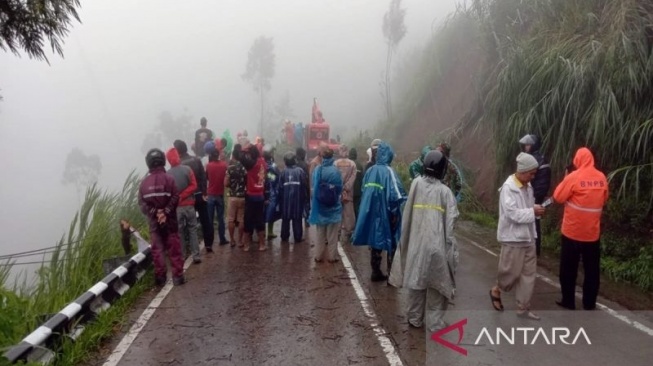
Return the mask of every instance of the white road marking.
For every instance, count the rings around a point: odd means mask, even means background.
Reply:
[[[603,304],[597,302],[596,306],[601,310],[612,316],[637,329],[649,335],[649,336],[653,336],[653,329],[650,328],[636,321],[629,319],[627,316],[620,314],[615,310]],[[498,255],[485,247],[468,238],[463,236],[464,239],[481,250],[486,252],[498,258]],[[541,279],[544,282],[559,289],[560,289],[560,284],[547,277],[536,273],[537,278]],[[576,291],[575,296],[578,298],[583,298],[578,291]]]
[[[344,267],[348,271],[349,278],[364,311],[377,338],[390,365],[395,366],[404,366],[393,343],[387,336],[387,332],[381,325],[371,303],[367,297],[346,254],[339,243],[337,248]]]
[[[172,281],[170,279],[150,303],[120,342],[102,366],[117,366],[124,355],[157,309],[169,293],[173,287]],[[192,261],[192,256],[189,256],[184,264],[184,271],[188,269]]]

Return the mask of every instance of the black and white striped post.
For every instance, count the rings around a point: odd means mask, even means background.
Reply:
[[[142,277],[152,262],[151,249],[146,245],[142,245],[144,241],[136,231],[132,229],[132,234],[138,238],[140,251],[97,283],[26,337],[18,344],[14,346],[4,353],[4,357],[11,362],[27,361],[38,362],[46,364],[53,360],[64,336],[74,340],[83,332],[86,323],[93,320],[98,314],[107,309]]]

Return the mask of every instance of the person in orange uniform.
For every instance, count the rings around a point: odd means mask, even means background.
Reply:
[[[589,149],[582,147],[576,152],[573,162],[575,170],[567,175],[554,191],[553,199],[558,203],[565,205],[561,231],[562,237],[559,275],[562,295],[562,299],[555,302],[560,306],[571,310],[575,310],[575,290],[579,259],[583,262],[584,274],[582,302],[585,310],[595,310],[600,281],[600,223],[603,207],[608,199],[608,183],[605,175],[595,168],[593,156]]]

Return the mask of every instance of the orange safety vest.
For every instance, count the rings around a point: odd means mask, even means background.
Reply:
[[[600,236],[600,221],[603,208],[608,198],[608,183],[605,175],[594,167],[594,157],[588,148],[580,148],[576,153],[573,162],[576,170],[566,176],[556,188],[553,195],[554,201],[565,205],[561,233],[572,240],[587,242],[593,242],[598,240]]]

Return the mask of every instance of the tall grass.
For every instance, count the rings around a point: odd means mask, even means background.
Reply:
[[[505,173],[512,169],[511,163],[518,147],[515,142],[526,133],[535,133],[541,136],[552,163],[554,173],[558,178],[572,159],[576,148],[586,145],[594,152],[598,168],[609,173],[612,191],[619,201],[632,197],[647,204],[642,208],[646,215],[653,207],[653,156],[650,152],[653,145],[653,38],[653,7],[650,3],[634,0],[560,0],[538,1],[503,0],[479,0],[475,4],[489,41],[495,44],[496,68],[487,78],[483,117],[476,122],[493,130],[497,162]]]
[[[650,289],[653,282],[651,256],[653,245],[650,234],[653,229],[653,35],[653,2],[637,0],[472,0],[451,16],[421,51],[415,51],[397,75],[404,81],[393,82],[400,90],[398,121],[388,121],[381,127],[388,135],[399,134],[414,122],[421,112],[429,110],[428,103],[442,103],[432,91],[448,87],[445,76],[458,70],[454,55],[463,47],[474,47],[483,59],[469,72],[477,87],[476,94],[468,96],[477,102],[453,128],[454,135],[476,133],[491,135],[499,180],[514,170],[514,160],[519,148],[517,142],[525,133],[535,133],[543,139],[543,150],[551,162],[555,187],[578,147],[587,146],[594,152],[597,167],[608,175],[611,196],[605,211],[603,243],[606,249],[605,272],[614,279],[636,283],[644,289]],[[488,210],[470,195],[461,205],[462,212],[481,212],[475,221],[486,221]],[[550,220],[550,232],[559,231],[559,215]],[[548,243],[555,251],[560,241],[552,235]]]
[[[139,210],[137,201],[140,179],[133,171],[126,180],[121,192],[117,193],[106,192],[93,185],[87,189],[84,202],[72,221],[66,236],[60,239],[48,262],[37,271],[38,277],[35,286],[19,285],[8,286],[5,282],[11,265],[0,265],[0,303],[0,350],[17,343],[39,325],[44,315],[56,313],[105,276],[101,260],[123,254],[120,240],[119,219],[124,218],[131,222],[134,227],[145,228],[145,219]],[[112,327],[83,333],[78,343],[84,346],[96,346],[101,338],[98,334],[105,336],[112,332]],[[111,323],[121,318],[122,314],[113,311],[101,317],[106,322]],[[79,354],[87,352],[75,344],[65,357],[69,360]],[[144,286],[138,286],[129,292],[129,297],[137,296]],[[59,364],[71,364],[66,361],[59,361]]]

